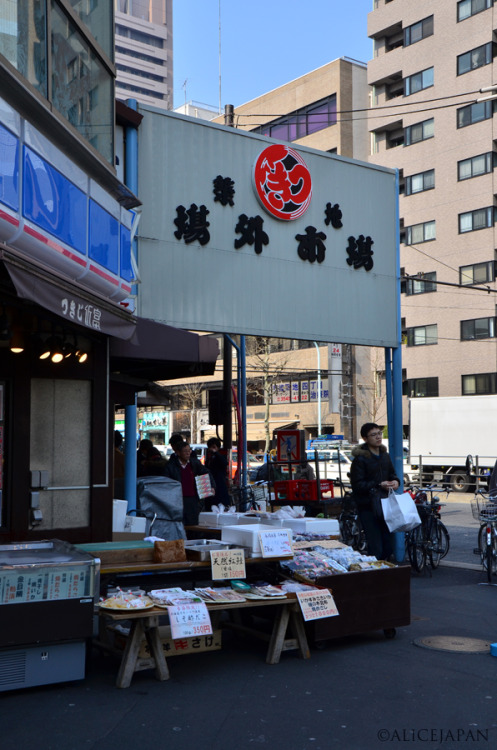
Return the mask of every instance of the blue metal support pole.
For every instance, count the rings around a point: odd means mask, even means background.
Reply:
[[[391,450],[393,445],[393,461],[396,472],[400,480],[400,490],[404,488],[403,478],[404,474],[403,467],[403,439],[402,390],[401,306],[400,253],[399,199],[399,173],[396,169],[396,213],[395,217],[396,225],[396,261],[397,289],[397,345],[392,352],[392,392],[391,396],[392,402],[392,414],[389,418],[389,438],[390,436],[390,423],[393,427],[393,442],[388,444]],[[395,533],[394,554],[397,562],[403,562],[405,555],[405,533]]]
[[[230,336],[225,334],[237,352],[237,390],[242,420],[242,430],[244,438],[241,457],[239,457],[239,462],[241,459],[241,486],[246,486],[247,480],[247,442],[246,438],[247,422],[246,395],[246,358],[245,335],[240,336],[240,346],[238,346]]]
[[[242,460],[241,466],[242,474],[241,473],[242,486],[245,487],[247,483],[247,421],[246,398],[246,358],[245,335],[240,335],[240,369],[241,389],[239,395],[239,401],[242,418],[242,427],[243,439],[241,460]]]
[[[136,491],[137,469],[136,453],[137,445],[137,405],[135,396],[135,403],[125,407],[125,476],[124,486],[125,498],[128,503],[128,511],[136,508]],[[128,126],[125,130],[125,183],[136,195],[138,191],[138,135],[136,127]],[[137,110],[137,100],[129,99],[126,104],[132,109]],[[133,250],[138,261],[136,238],[133,243]]]

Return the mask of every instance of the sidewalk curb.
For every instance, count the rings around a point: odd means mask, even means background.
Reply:
[[[448,567],[478,571],[482,571],[482,564],[467,563],[463,562],[447,561],[440,561],[440,567]]]

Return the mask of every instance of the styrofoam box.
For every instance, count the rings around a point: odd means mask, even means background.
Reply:
[[[144,517],[130,516],[125,516],[124,530],[133,533],[140,533],[145,534],[146,530],[146,523],[147,519]]]
[[[227,513],[205,512],[201,512],[199,515],[199,525],[204,526],[218,526],[235,525],[240,523],[245,524],[257,523],[259,518],[255,517],[250,518],[241,513]]]
[[[114,499],[113,502],[113,523],[112,530],[116,532],[119,531],[124,531],[124,527],[126,515],[128,504],[126,500]]]
[[[261,553],[260,543],[258,535],[263,531],[274,531],[274,526],[263,524],[242,524],[234,526],[223,526],[221,536],[222,541],[228,542],[231,544],[237,544],[251,549],[253,553]],[[289,527],[285,527],[291,532]]]
[[[296,533],[309,533],[333,535],[339,535],[339,524],[336,519],[304,518],[296,518],[294,519],[285,519],[283,525],[292,529]]]

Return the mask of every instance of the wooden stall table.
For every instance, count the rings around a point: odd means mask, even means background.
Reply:
[[[99,637],[97,644],[107,650],[118,651],[110,645],[106,628],[108,619],[119,622],[125,620],[131,622],[130,632],[123,652],[121,662],[116,681],[116,686],[120,688],[129,688],[134,673],[146,669],[155,668],[156,679],[163,681],[169,679],[169,673],[159,634],[159,617],[164,611],[156,608],[145,610],[138,610],[121,612],[100,608]],[[142,641],[144,636],[148,644],[151,656],[147,659],[138,658]]]
[[[245,602],[235,602],[228,604],[208,604],[207,607],[210,613],[219,610],[224,611],[233,611],[237,617],[234,621],[226,623],[228,627],[257,637],[269,641],[266,657],[266,664],[277,664],[283,651],[298,649],[300,656],[305,659],[310,658],[310,654],[302,616],[298,602],[295,597],[284,599],[249,600]],[[281,610],[275,615],[271,635],[241,624],[240,614],[246,609],[274,607],[279,606]],[[293,628],[295,638],[287,638],[289,625]]]
[[[123,652],[115,686],[121,688],[129,687],[134,673],[146,669],[155,668],[155,677],[161,681],[169,679],[169,672],[159,633],[159,617],[167,614],[167,609],[155,608],[122,612],[100,608],[99,612],[100,616],[99,639],[95,645],[115,653],[122,653],[110,643],[107,630],[109,620],[115,622],[130,621],[131,629]],[[303,659],[311,658],[303,621],[298,603],[295,598],[280,599],[254,600],[242,602],[207,604],[207,608],[215,623],[219,622],[218,615],[225,611],[235,612],[238,616],[246,609],[257,609],[278,608],[275,614],[271,633],[264,633],[235,621],[226,624],[230,627],[269,641],[266,656],[267,664],[278,664],[282,651],[297,650]],[[148,644],[151,658],[140,658],[139,653],[144,636]],[[293,637],[287,637],[289,626],[293,629]]]

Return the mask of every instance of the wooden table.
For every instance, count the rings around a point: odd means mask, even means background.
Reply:
[[[133,673],[146,669],[155,668],[155,677],[161,681],[169,679],[169,672],[159,636],[159,616],[165,612],[157,608],[146,610],[121,612],[100,608],[99,637],[97,644],[107,650],[116,651],[109,642],[107,630],[107,620],[120,621],[126,620],[131,622],[130,632],[124,649],[115,685],[120,688],[127,688],[131,683]],[[142,659],[138,657],[143,637],[147,640],[151,656],[147,659]]]
[[[274,599],[254,600],[221,604],[207,604],[207,608],[215,621],[219,621],[220,614],[224,611],[231,611],[237,618],[232,622],[226,623],[230,627],[269,641],[266,657],[267,664],[278,664],[282,651],[298,649],[301,658],[311,658],[298,601],[294,597],[285,599]],[[168,614],[166,610],[158,608],[140,611],[122,612],[100,608],[99,612],[100,616],[99,640],[96,645],[111,651],[116,651],[109,642],[107,630],[108,621],[121,622],[128,619],[132,625],[122,657],[116,681],[117,687],[124,688],[129,687],[134,673],[146,669],[154,668],[156,678],[161,681],[169,679],[169,672],[159,634],[159,617]],[[241,621],[241,615],[246,609],[259,609],[276,608],[271,634],[261,632],[245,625]],[[145,659],[138,657],[144,635],[147,641],[151,657]],[[293,637],[287,637],[289,625],[293,630]]]

